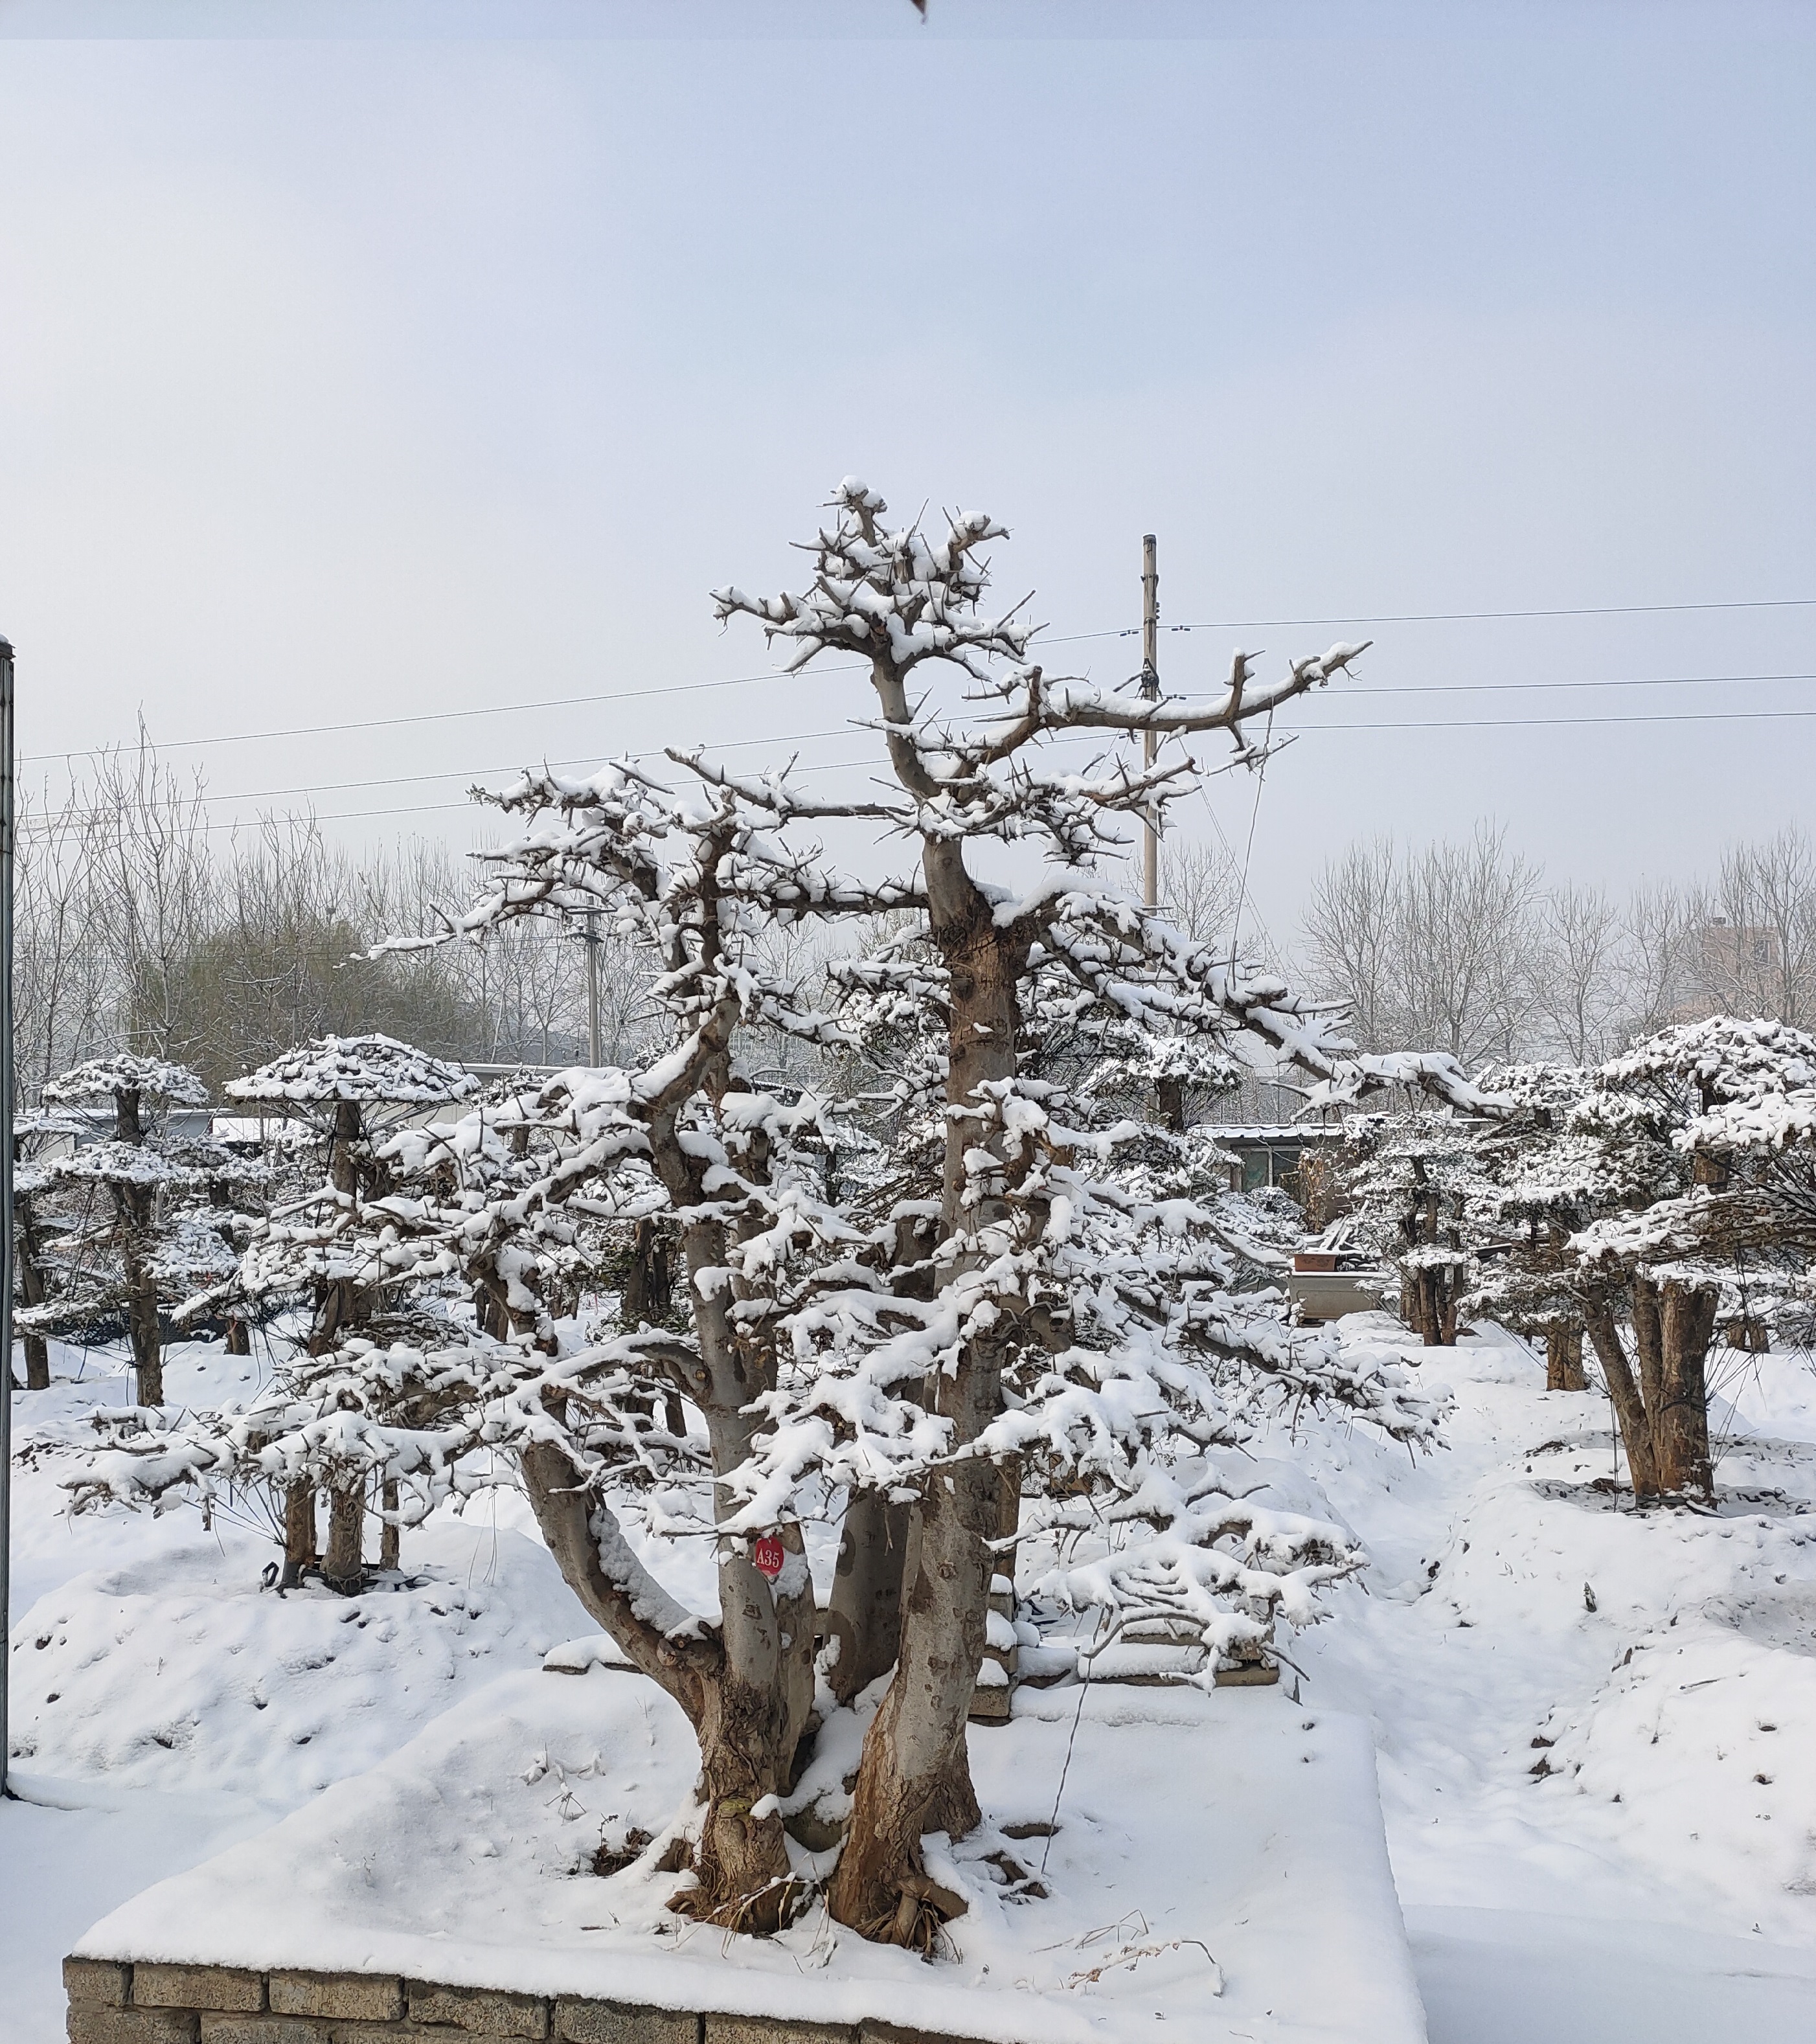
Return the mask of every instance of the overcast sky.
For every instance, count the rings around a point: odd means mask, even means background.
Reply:
[[[758,637],[711,622],[709,586],[783,586],[829,486],[854,471],[904,512],[962,503],[1005,519],[997,581],[1052,624],[1049,666],[1120,680],[1138,623],[1140,535],[1159,534],[1164,621],[1168,686],[1211,687],[1238,640],[1277,662],[1348,635],[1377,640],[1353,681],[1289,719],[1307,735],[1272,766],[1254,822],[1257,900],[1284,936],[1319,863],[1357,834],[1457,835],[1490,814],[1555,874],[1610,881],[1691,873],[1734,837],[1807,818],[1816,728],[1815,699],[1816,529],[1816,48],[1806,10],[1049,7],[935,0],[924,30],[904,0],[813,7],[520,5],[518,40],[484,33],[497,9],[440,6],[433,18],[474,33],[418,40],[419,7],[309,10],[344,40],[287,40],[301,9],[0,4],[6,115],[0,127],[0,627],[18,646],[21,751],[47,755],[149,730],[205,773],[218,819],[313,805],[338,832],[474,836],[463,781],[662,743],[798,735],[804,762],[857,760],[859,675],[693,688],[768,666]],[[1769,601],[1772,606],[1353,627],[1351,617]],[[221,743],[225,735],[456,711],[487,713],[317,736]],[[1255,787],[1215,782],[1211,805],[1231,840],[1246,842]],[[187,29],[186,39],[33,40],[79,25]],[[518,705],[613,690],[628,699],[537,710]]]

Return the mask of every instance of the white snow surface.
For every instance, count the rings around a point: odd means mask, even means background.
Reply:
[[[1354,1529],[1374,1557],[1367,1577],[1331,1590],[1330,1621],[1288,1642],[1301,1694],[1088,1688],[1048,1864],[1051,1900],[1007,1904],[970,1841],[941,1874],[976,1888],[954,1962],[935,1966],[865,1947],[848,1965],[818,1918],[727,1965],[719,1933],[647,1930],[675,1878],[570,1873],[602,1835],[636,1823],[660,1835],[685,1801],[693,1763],[670,1707],[640,1677],[615,1668],[510,1494],[405,1536],[411,1588],[281,1598],[258,1587],[273,1548],[259,1529],[194,1513],[57,1515],[83,1411],[131,1401],[117,1360],[53,1348],[54,1389],[17,1397],[13,1654],[16,1790],[0,1812],[0,2041],[46,2044],[63,2030],[57,1961],[106,1913],[147,1889],[92,1941],[211,1923],[226,1938],[263,1914],[257,1959],[294,1933],[299,1964],[347,1963],[345,1938],[452,1979],[468,1957],[531,1931],[625,1995],[625,1977],[736,1980],[739,1995],[891,1996],[970,2036],[1087,2035],[1187,2015],[1196,2034],[1286,2037],[1319,2006],[1333,2038],[1417,2037],[1390,1892],[1365,1871],[1366,1727],[1376,1746],[1388,1844],[1434,2044],[1588,2044],[1626,2034],[1673,2044],[1726,2031],[1772,2041],[1816,2034],[1816,1376],[1798,1357],[1723,1358],[1719,1514],[1634,1517],[1592,1486],[1613,1468],[1606,1401],[1542,1390],[1542,1370],[1521,1343],[1494,1329],[1453,1351],[1419,1351],[1385,1315],[1344,1331],[1396,1347],[1456,1394],[1444,1449],[1415,1459],[1355,1428],[1303,1420],[1268,1473],[1294,1470],[1307,1508]],[[1013,1724],[973,1735],[990,1824],[1050,1815],[1080,1689],[1019,1690]],[[195,1343],[171,1360],[172,1400],[244,1396],[260,1368]],[[1058,1985],[1117,1950],[1201,1936],[1227,1977],[1221,1999],[1196,1946],[1156,1953],[1092,1984]],[[1058,1642],[1022,1655],[1062,1670],[1071,1657]],[[187,1886],[147,1887],[220,1853]],[[1042,1839],[1006,1844],[1030,1868]],[[543,1656],[590,1672],[543,1674]]]
[[[1416,2044],[1423,2025],[1381,1836],[1368,1734],[1355,1719],[1297,1710],[1283,1699],[1100,1688],[1088,1693],[1038,1901],[1010,1899],[992,1851],[1034,1872],[1046,1841],[1006,1839],[1000,1827],[1049,1819],[1073,1723],[1077,1692],[1030,1692],[1009,1727],[972,1732],[973,1769],[990,1823],[955,1848],[930,1841],[929,1869],[969,1900],[943,1964],[865,1942],[815,1911],[780,1938],[761,1941],[678,1923],[662,1907],[678,1883],[652,1865],[677,1812],[691,1804],[697,1754],[678,1708],[642,1679],[599,1671],[580,1678],[510,1676],[443,1717],[376,1769],[330,1790],[275,1829],[140,1896],[91,1929],[79,1949],[110,1955],[398,1972],[471,1984],[832,2021],[897,2018],[910,1996],[917,2024],[1012,2044],[1035,2034],[1059,2044],[1149,2034],[1157,2016],[1194,2039],[1238,2038],[1258,2020],[1281,2042],[1340,2035]],[[605,1879],[589,1869],[597,1846],[635,1826],[655,1835],[641,1862]],[[1321,1964],[1299,1963],[1310,1924],[1316,1924]]]

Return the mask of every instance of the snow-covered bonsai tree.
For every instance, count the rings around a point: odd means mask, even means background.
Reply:
[[[44,1245],[46,1298],[22,1308],[18,1322],[27,1335],[61,1333],[118,1314],[126,1324],[139,1407],[161,1406],[164,1398],[161,1312],[175,1309],[231,1272],[236,1263],[234,1189],[257,1174],[208,1138],[182,1138],[170,1125],[169,1109],[205,1105],[206,1089],[194,1072],[164,1061],[122,1053],[82,1065],[44,1085],[43,1099],[54,1109],[103,1111],[113,1117],[110,1133],[33,1170],[28,1196],[57,1197],[67,1211]]]
[[[1593,1074],[1568,1065],[1531,1064],[1489,1068],[1480,1079],[1504,1104],[1493,1119],[1472,1125],[1471,1140],[1476,1163],[1488,1186],[1475,1199],[1476,1254],[1470,1292],[1461,1303],[1465,1312],[1493,1318],[1515,1331],[1545,1342],[1547,1389],[1580,1391],[1588,1388],[1584,1366],[1584,1273],[1572,1241],[1593,1220],[1628,1203],[1644,1191],[1596,1137],[1578,1130],[1573,1119],[1593,1089]]]
[[[981,548],[1003,530],[986,516],[955,517],[943,536],[886,526],[881,499],[847,481],[814,544],[812,582],[800,596],[757,600],[728,587],[715,598],[721,617],[751,616],[787,647],[793,670],[828,652],[864,663],[896,793],[855,803],[816,803],[782,776],[739,778],[680,754],[703,792],[681,801],[628,766],[578,784],[537,775],[503,798],[528,824],[468,929],[514,914],[605,910],[639,926],[668,969],[658,991],[672,1020],[671,1047],[627,1085],[620,1144],[639,1141],[680,1218],[694,1339],[663,1350],[705,1421],[716,1477],[722,1618],[717,1628],[680,1609],[634,1566],[570,1448],[548,1441],[524,1456],[526,1484],[570,1581],[639,1662],[664,1675],[701,1732],[711,1807],[703,1830],[699,1907],[739,1922],[790,1877],[778,1810],[807,1708],[811,1585],[791,1558],[771,1589],[742,1536],[768,1522],[785,1555],[799,1555],[800,1486],[827,1478],[912,1500],[908,1570],[894,1677],[868,1734],[831,1907],[843,1922],[911,1942],[931,1902],[919,1858],[923,1831],[975,1821],[963,1734],[984,1642],[1000,1498],[1007,1387],[1039,1352],[1066,1349],[1067,1232],[1119,1202],[1051,1203],[1066,1219],[1050,1248],[1027,1235],[1062,1143],[1035,1134],[1050,1105],[1019,1089],[1031,990],[1044,968],[1072,981],[1077,993],[1161,1030],[1249,1032],[1338,1097],[1415,1076],[1475,1099],[1449,1059],[1356,1060],[1327,1017],[1273,979],[1246,974],[1093,883],[1098,855],[1123,851],[1117,819],[1161,813],[1193,776],[1182,751],[1145,771],[1111,751],[1088,772],[1044,768],[1045,743],[1064,733],[1236,735],[1342,669],[1361,649],[1340,646],[1262,687],[1238,655],[1224,701],[1205,709],[1132,702],[1028,663],[1027,626],[985,612]],[[873,990],[936,1004],[941,1057],[937,1171],[926,1197],[890,1209],[869,1245],[843,1214],[816,1202],[790,1155],[819,1116],[735,1091],[730,1047],[743,1020],[824,1035],[827,1025],[751,966],[755,942],[773,925],[905,911],[914,919],[914,955],[875,962]],[[833,819],[902,834],[917,850],[919,871],[863,885],[833,873],[794,835]],[[974,847],[1032,841],[1050,862],[1036,884],[1018,889],[977,876]],[[964,724],[916,692],[955,671],[985,708]],[[1225,1347],[1237,1347],[1241,1317],[1204,1308]]]
[[[1461,1304],[1471,1272],[1488,1183],[1478,1152],[1476,1130],[1453,1114],[1427,1108],[1350,1116],[1346,1123],[1338,1183],[1358,1216],[1360,1239],[1380,1255],[1400,1280],[1400,1316],[1427,1347],[1455,1346]]]
[[[361,1278],[369,1258],[347,1220],[386,1187],[389,1170],[381,1153],[384,1136],[408,1116],[471,1096],[481,1082],[464,1070],[382,1035],[326,1038],[297,1047],[225,1089],[239,1107],[304,1122],[319,1138],[324,1180],[314,1190],[276,1210],[255,1233],[232,1278],[232,1289],[248,1301],[267,1308],[290,1301],[305,1315],[302,1335],[278,1382],[290,1401],[267,1415],[279,1435],[292,1430],[311,1408],[324,1425],[343,1407],[344,1388],[332,1371],[311,1367],[371,1317],[374,1295]],[[321,1469],[300,1468],[284,1483],[285,1583],[295,1585],[318,1565],[337,1586],[355,1589],[364,1580],[364,1527],[370,1469],[351,1453],[324,1458]],[[328,1500],[328,1551],[321,1555],[317,1523],[320,1490]],[[395,1516],[383,1543],[382,1561],[395,1563]]]
[[[1585,1322],[1616,1411],[1637,1499],[1713,1496],[1707,1360],[1726,1305],[1744,1312],[1805,1272],[1816,1240],[1807,1154],[1799,1134],[1816,1081],[1816,1038],[1783,1023],[1719,1016],[1658,1032],[1599,1068],[1595,1091],[1573,1120],[1641,1193],[1584,1228],[1572,1243],[1581,1266]],[[1619,1323],[1630,1323],[1630,1354]]]
[[[809,1737],[816,1635],[863,1656],[879,1675],[828,1905],[862,1934],[923,1946],[953,1902],[925,1874],[922,1835],[977,1822],[964,1732],[985,1648],[990,1579],[1019,1537],[1042,1541],[1050,1593],[1119,1623],[1155,1612],[1193,1626],[1221,1658],[1252,1656],[1275,1616],[1308,1617],[1316,1587],[1357,1562],[1338,1529],[1239,1497],[1217,1463],[1269,1395],[1342,1397],[1400,1435],[1428,1432],[1433,1412],[1405,1380],[1291,1331],[1213,1206],[1167,1176],[1174,1162],[1109,1091],[1039,1069],[1062,1027],[1254,1043],[1308,1075],[1315,1099],[1344,1102],[1383,1084],[1424,1084],[1468,1106],[1480,1097],[1449,1058],[1354,1056],[1329,1013],[1188,939],[1096,882],[1099,853],[1123,854],[1118,820],[1161,813],[1193,774],[1183,751],[1144,771],[1115,751],[1122,736],[1226,730],[1250,759],[1245,728],[1355,656],[1344,646],[1261,688],[1239,656],[1223,703],[1195,710],[1050,681],[1027,659],[1027,628],[983,611],[988,517],[956,517],[944,537],[885,527],[881,500],[847,482],[802,597],[761,602],[722,590],[720,614],[758,617],[800,666],[828,651],[863,659],[895,790],[859,803],[816,803],[784,774],[738,778],[680,753],[663,774],[628,761],[578,781],[534,774],[496,799],[517,824],[478,902],[445,935],[474,939],[520,916],[595,917],[658,959],[662,1038],[635,1069],[565,1074],[518,1103],[398,1135],[383,1149],[384,1184],[336,1208],[323,1267],[359,1293],[497,1277],[502,1323],[466,1329],[459,1366],[472,1383],[434,1427],[362,1420],[371,1452],[424,1496],[457,1485],[467,1443],[509,1447],[552,1553],[597,1621],[689,1717],[702,1751],[692,1880],[676,1906],[747,1930],[784,1921],[804,1891],[784,1812]],[[587,1336],[551,1308],[574,1235],[660,1217],[679,1239],[685,1324]],[[739,1069],[743,1032],[861,1056],[894,1030],[900,1124],[861,1161],[834,1104],[797,1084],[770,1091]],[[718,1615],[681,1603],[626,1537],[632,1510],[651,1528],[712,1537]],[[868,824],[915,847],[915,870],[870,881],[837,872],[808,834],[822,820]],[[209,1447],[159,1440],[97,1473],[114,1495],[209,1479]],[[775,964],[804,925],[850,932],[839,998],[812,1001]],[[805,1559],[804,1521],[839,1519],[845,1546],[824,1620]],[[1018,888],[979,876],[974,862],[991,843],[1036,846],[1045,870]],[[1110,750],[1088,771],[1043,766],[1053,737],[1097,731]],[[985,705],[982,718],[940,715],[920,691],[956,673]],[[260,1449],[308,1462],[321,1431],[303,1427]],[[1020,1533],[1004,1509],[1005,1470],[1031,1494]],[[446,1354],[413,1338],[408,1352],[452,1374]]]
[[[13,1229],[15,1324],[20,1327],[26,1366],[26,1389],[48,1389],[51,1381],[48,1345],[39,1314],[52,1303],[48,1241],[55,1229],[47,1208],[53,1191],[45,1158],[39,1154],[49,1141],[70,1139],[82,1132],[80,1124],[51,1109],[16,1115],[13,1120]]]

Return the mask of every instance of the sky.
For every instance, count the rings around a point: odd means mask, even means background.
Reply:
[[[1255,778],[1226,774],[1179,814],[1181,833],[1246,851],[1256,908],[1285,939],[1319,866],[1357,836],[1457,837],[1490,816],[1553,876],[1626,885],[1707,870],[1727,843],[1807,819],[1816,724],[1816,16],[1783,6],[992,5],[984,0],[789,4],[270,4],[1,0],[0,629],[17,644],[23,778],[146,728],[206,786],[217,823],[309,808],[358,845],[418,832],[466,846],[490,834],[463,790],[546,759],[578,771],[616,752],[705,742],[742,766],[797,754],[824,789],[862,790],[873,751],[862,674],[777,678],[758,634],[713,623],[708,590],[789,586],[831,486],[858,474],[904,516],[962,505],[1001,517],[996,586],[1049,624],[1046,667],[1119,682],[1138,665],[1141,535],[1158,535],[1165,686],[1213,690],[1238,642],[1276,666],[1342,636],[1375,640],[1353,678],[1282,719],[1302,736]]]

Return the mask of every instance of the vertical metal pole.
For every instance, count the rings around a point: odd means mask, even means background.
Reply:
[[[13,647],[0,638],[0,1796],[6,1791],[10,1742],[10,1589],[14,1250],[13,1216],[13,926],[14,843],[14,717]]]
[[[586,912],[585,939],[587,960],[589,1064],[597,1070],[601,1062],[601,1024],[600,951],[597,911]]]
[[[1142,540],[1143,624],[1141,693],[1145,701],[1157,702],[1160,694],[1158,667],[1158,586],[1157,537],[1148,533]],[[1158,907],[1158,833],[1152,822],[1144,824],[1143,900],[1149,909]],[[1143,733],[1144,766],[1150,770],[1155,763],[1157,747],[1156,736],[1150,729]]]

